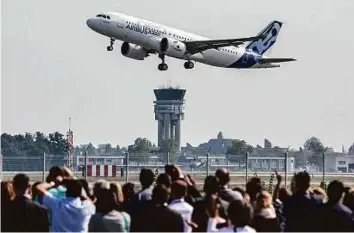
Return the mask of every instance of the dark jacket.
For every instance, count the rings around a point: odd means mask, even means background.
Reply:
[[[166,206],[157,206],[150,202],[145,209],[135,215],[131,216],[131,232],[184,232],[184,220],[180,214],[170,209]]]
[[[4,219],[2,223],[2,227],[1,231],[4,232],[49,232],[49,221],[48,212],[47,208],[34,202],[26,197],[22,196],[18,196],[14,200],[10,202],[5,214]]]
[[[321,228],[320,231],[329,232],[353,232],[354,230],[353,212],[347,207],[344,205],[339,203],[335,204],[333,204],[325,203],[321,208],[320,214],[322,222],[320,225]]]
[[[312,232],[319,231],[319,227],[320,221],[319,217],[320,208],[322,205],[322,197],[312,193],[308,192],[304,193],[296,193],[287,199],[284,203],[284,215],[286,219],[286,222],[284,231],[289,232]]]

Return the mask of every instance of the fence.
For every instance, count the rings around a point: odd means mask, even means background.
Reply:
[[[72,169],[77,177],[93,182],[101,177],[111,180],[115,180],[119,182],[133,182],[138,183],[139,179],[138,175],[141,168],[148,168],[154,170],[156,174],[163,172],[165,164],[174,163],[179,164],[186,173],[190,174],[196,179],[197,183],[202,183],[205,177],[210,174],[214,174],[217,169],[221,167],[227,167],[231,173],[231,181],[235,184],[243,184],[252,176],[256,175],[264,179],[267,179],[274,175],[274,169],[284,174],[286,184],[290,183],[289,180],[289,174],[293,174],[296,170],[295,165],[295,158],[285,153],[283,157],[250,156],[249,154],[233,156],[231,159],[225,156],[207,154],[198,156],[183,156],[176,154],[132,154],[126,153],[121,155],[109,156],[89,156],[87,155],[75,156],[72,162]],[[49,169],[53,166],[62,166],[67,165],[68,161],[65,156],[44,155],[40,156],[6,156],[1,158],[2,171],[1,176],[2,180],[11,179],[16,173],[23,172],[29,174],[32,180],[44,180],[47,175]],[[329,179],[336,179],[338,178],[348,180],[353,178],[353,174],[330,173],[326,173],[324,166],[321,173],[316,172],[312,173],[313,178],[319,182]]]

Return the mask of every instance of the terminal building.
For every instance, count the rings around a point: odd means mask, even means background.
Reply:
[[[181,147],[181,121],[184,120],[184,98],[186,90],[182,89],[168,88],[164,88],[160,89],[155,89],[154,92],[156,99],[154,107],[155,119],[158,123],[158,147],[161,148],[162,144],[165,140],[173,140],[174,143],[177,150],[180,151]]]

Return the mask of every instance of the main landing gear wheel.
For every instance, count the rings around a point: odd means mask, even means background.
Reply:
[[[193,69],[194,67],[194,63],[189,61],[188,61],[184,63],[184,68],[187,69]]]
[[[107,51],[113,51],[113,47],[115,40],[116,39],[111,38],[110,43],[109,47],[108,45],[107,47]]]
[[[161,71],[164,71],[168,69],[168,65],[166,63],[162,63],[158,65],[158,69]]]
[[[168,66],[165,62],[165,55],[163,54],[159,54],[159,57],[162,61],[162,63],[158,65],[158,69],[161,71],[166,71],[168,68]]]

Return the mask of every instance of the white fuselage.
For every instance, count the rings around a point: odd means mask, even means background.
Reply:
[[[156,42],[162,38],[169,38],[181,41],[193,41],[210,40],[208,38],[183,31],[145,20],[119,13],[107,12],[109,13],[103,13],[111,18],[107,19],[99,17],[89,19],[87,22],[90,28],[100,34],[126,42],[142,46],[147,50],[156,48]],[[261,55],[257,54],[252,51],[248,50],[244,47],[229,46],[217,49],[209,49],[191,56],[190,60],[218,67],[243,68],[269,68],[274,66],[267,64],[269,65],[262,64],[262,65],[255,61],[257,57],[262,57]],[[182,57],[175,57],[179,59],[188,60],[187,55]],[[254,60],[250,62],[249,59]]]

